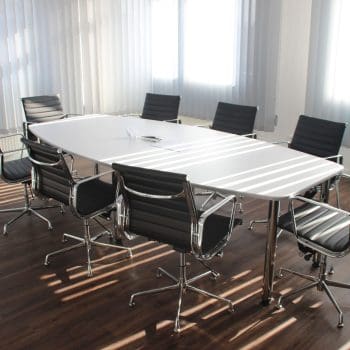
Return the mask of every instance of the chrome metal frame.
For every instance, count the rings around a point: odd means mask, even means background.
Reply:
[[[233,195],[228,196],[221,201],[205,211],[198,219],[197,216],[192,188],[188,181],[184,182],[183,189],[180,193],[168,195],[155,195],[136,191],[126,186],[122,176],[116,171],[118,180],[117,191],[117,220],[118,230],[122,231],[129,237],[134,237],[135,233],[129,231],[129,204],[124,196],[125,191],[144,198],[163,199],[185,198],[187,202],[191,218],[191,253],[200,261],[208,260],[221,252],[223,247],[230,239],[233,228],[236,204],[236,197]],[[159,266],[156,273],[158,277],[163,274],[176,283],[163,287],[138,292],[131,295],[129,305],[132,308],[135,304],[134,299],[139,296],[164,292],[170,290],[179,290],[178,306],[173,331],[177,333],[181,331],[180,322],[180,317],[183,294],[188,290],[227,303],[230,311],[233,311],[233,302],[230,300],[211,293],[193,286],[192,283],[206,276],[211,275],[214,279],[220,275],[205,265],[205,267],[210,270],[187,280],[186,261],[186,254],[180,252],[179,278],[177,278]],[[228,232],[222,242],[215,247],[209,252],[204,254],[202,250],[202,243],[205,223],[208,217],[230,202],[232,203],[232,207]]]
[[[329,190],[335,189],[337,207],[340,208],[340,195],[339,184],[341,177],[350,177],[349,175],[342,174],[342,175],[335,176],[335,178],[333,186],[330,186]],[[256,219],[250,221],[249,224],[248,228],[249,230],[253,230],[255,224],[263,224],[268,223],[268,219]],[[343,155],[339,154],[338,155],[328,156],[330,157],[326,157],[323,159],[329,160],[336,159],[336,163],[341,164],[342,164]],[[285,144],[289,145],[291,143],[288,141],[276,141],[278,142],[273,142],[273,144]],[[320,198],[322,195],[322,191],[321,186],[323,185],[317,185],[319,186],[315,186],[320,194]],[[278,236],[278,238],[283,231],[282,229],[280,232],[279,230]]]
[[[114,248],[127,251],[129,257],[132,257],[132,253],[131,248],[125,247],[121,245],[98,242],[97,240],[106,234],[108,234],[111,239],[113,234],[103,225],[97,220],[97,217],[115,207],[114,203],[106,207],[84,216],[79,213],[77,209],[77,201],[79,186],[92,180],[93,180],[115,172],[111,170],[75,182],[72,177],[71,190],[69,196],[69,205],[73,214],[78,218],[83,219],[84,229],[84,237],[81,237],[66,233],[63,234],[62,243],[66,242],[69,238],[78,241],[79,243],[50,253],[46,255],[44,263],[45,266],[49,266],[51,257],[77,248],[84,247],[86,248],[87,258],[87,267],[88,277],[92,276],[91,258],[90,254],[92,246],[96,246]],[[66,169],[66,163],[61,150],[57,150],[60,159],[56,162],[52,163],[48,163],[35,160],[29,154],[29,158],[35,165],[52,167],[63,164]],[[101,226],[106,230],[92,237],[91,238],[90,231],[89,219],[93,219]],[[34,170],[33,183],[34,188],[37,189],[40,185],[38,176]]]
[[[188,290],[205,296],[211,298],[213,298],[228,304],[229,309],[230,313],[234,311],[234,305],[232,301],[228,299],[214,294],[204,290],[196,287],[192,285],[192,283],[206,276],[211,275],[215,278],[218,276],[211,271],[207,271],[201,274],[191,278],[187,279],[186,253],[180,253],[179,278],[177,278],[162,268],[158,266],[157,273],[157,277],[164,275],[171,279],[175,284],[170,285],[163,287],[142,291],[132,294],[130,298],[129,305],[131,307],[135,306],[135,302],[134,300],[136,297],[151,294],[155,294],[171,290],[179,290],[178,306],[174,323],[174,332],[179,333],[181,330],[180,321],[180,317],[183,295]]]
[[[5,182],[10,183],[17,183],[21,182],[24,187],[24,198],[25,202],[23,207],[12,208],[6,209],[0,209],[0,213],[13,212],[19,212],[19,214],[8,221],[3,227],[3,235],[8,235],[8,226],[14,223],[23,216],[32,214],[40,219],[44,221],[48,224],[48,229],[52,231],[52,225],[50,221],[45,217],[36,211],[39,210],[54,208],[60,208],[62,214],[64,213],[64,209],[62,205],[41,206],[37,207],[32,206],[30,201],[28,188],[30,191],[31,177],[30,177],[21,181],[11,181],[4,177],[3,173],[4,159],[4,155],[7,154],[17,152],[21,152],[21,157],[23,156],[24,146],[23,144],[23,148],[15,149],[8,151],[4,152],[0,150],[0,175]],[[0,137],[0,139],[11,138],[16,136],[23,137],[22,133],[15,133],[6,135]]]
[[[283,299],[300,293],[311,288],[315,287],[320,291],[325,291],[338,313],[338,328],[342,328],[344,326],[343,317],[343,313],[339,305],[334,296],[328,287],[330,286],[342,288],[350,289],[350,284],[335,281],[327,279],[327,257],[339,258],[344,256],[350,252],[350,247],[344,251],[340,252],[331,251],[317,244],[302,238],[298,234],[294,210],[294,201],[299,201],[312,204],[321,207],[332,210],[345,215],[350,216],[349,212],[333,207],[327,204],[318,202],[304,197],[297,196],[290,199],[290,210],[292,214],[293,224],[293,230],[298,242],[312,249],[318,253],[320,257],[320,261],[319,266],[320,268],[318,277],[305,274],[292,270],[284,268],[280,268],[278,276],[282,277],[284,272],[292,274],[312,282],[309,284],[280,296],[277,302],[277,308],[281,308]]]

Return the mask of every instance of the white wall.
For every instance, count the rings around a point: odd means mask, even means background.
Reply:
[[[293,134],[299,115],[304,113],[306,95],[309,45],[312,0],[282,0],[282,11],[278,73],[277,82],[276,105],[276,113],[278,120],[274,133],[262,132],[258,133],[260,138],[270,141],[283,140],[289,140]],[[341,147],[341,153],[344,157],[344,165],[347,172],[350,172],[350,148]]]

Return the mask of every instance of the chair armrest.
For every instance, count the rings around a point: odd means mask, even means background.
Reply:
[[[257,133],[254,132],[252,133],[241,135],[242,136],[247,137],[255,139],[257,139]]]
[[[230,195],[226,197],[218,203],[217,203],[202,213],[199,219],[199,221],[200,223],[202,219],[203,223],[208,217],[220,209],[229,202],[232,201],[233,203],[233,205],[236,201],[236,196],[234,195]]]
[[[23,147],[4,151],[3,151],[0,146],[0,153],[4,155],[7,154],[18,152],[23,152],[25,148],[24,144],[21,141],[22,146]],[[22,138],[24,134],[18,131],[16,132],[0,136],[0,140],[9,138],[20,137]]]
[[[271,143],[274,144],[287,144],[289,146],[290,145],[290,141],[284,140],[280,140],[282,141],[276,141]]]
[[[29,160],[33,163],[40,166],[44,166],[53,167],[58,165],[63,161],[61,160],[60,160],[56,162],[52,163],[42,162],[32,158],[29,154],[28,156]]]
[[[350,215],[350,212],[340,209],[330,205],[327,203],[315,201],[315,200],[300,196],[295,196],[290,198],[290,203],[294,209],[294,207],[293,202],[297,200],[297,201],[305,203],[307,203],[318,206],[335,211],[346,215]],[[294,215],[294,211],[292,213],[293,217]]]
[[[182,124],[182,121],[178,118],[174,118],[176,119],[163,120],[166,122],[174,123],[178,124]]]
[[[342,164],[343,160],[343,155],[339,154],[335,155],[334,155],[326,157],[323,159],[330,160],[334,160],[337,162],[335,163]]]
[[[193,125],[195,127],[212,128],[212,124],[210,123],[211,124],[207,123],[209,124],[203,124]]]
[[[209,252],[203,253],[202,248],[202,244],[204,232],[205,224],[206,220],[213,214],[224,206],[230,202],[232,202],[232,207],[229,225],[226,237],[224,243],[226,244],[230,237],[232,232],[234,222],[236,205],[236,195],[229,195],[222,200],[218,203],[214,205],[202,213],[198,220],[198,226],[192,228],[191,237],[191,243],[192,251],[195,256],[200,259],[206,260],[217,254],[218,252],[222,250],[222,245],[217,247]]]

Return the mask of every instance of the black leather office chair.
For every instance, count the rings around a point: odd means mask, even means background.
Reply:
[[[256,138],[256,133],[254,133],[254,127],[256,115],[259,107],[253,106],[249,106],[233,104],[229,103],[219,102],[217,108],[211,128],[215,130],[222,131],[239,135]]]
[[[256,115],[259,107],[253,106],[249,106],[233,104],[230,103],[218,102],[217,108],[212,125],[210,127],[211,129],[239,135],[254,138],[258,137],[254,132],[254,127]],[[204,209],[209,202],[217,197],[225,198],[225,196],[220,193],[215,191],[216,192],[200,192],[196,195],[209,195],[207,199],[203,202],[201,208]],[[240,212],[242,212],[242,206],[240,202]]]
[[[64,113],[63,109],[59,95],[42,95],[40,96],[25,97],[21,99],[23,107],[25,118],[26,119],[23,124],[23,131],[26,138],[32,140],[41,142],[29,129],[30,124],[46,122],[59,120],[71,116],[76,116],[80,114]],[[70,168],[72,172],[74,168],[74,159],[72,155],[67,155],[70,159],[71,163]],[[95,173],[98,173],[98,167],[99,166],[95,165]]]
[[[131,295],[129,306],[133,306],[135,297],[171,290],[179,290],[179,297],[174,332],[180,332],[180,323],[179,319],[181,310],[182,298],[184,291],[189,290],[227,303],[232,311],[233,303],[229,300],[200,289],[192,285],[193,282],[209,274],[216,276],[215,272],[210,270],[200,275],[188,279],[186,272],[186,254],[191,254],[197,259],[201,261],[209,260],[214,256],[222,251],[229,239],[233,228],[240,223],[240,219],[234,219],[235,205],[235,196],[229,196],[204,212],[198,211],[195,206],[191,186],[185,175],[158,171],[126,166],[118,164],[112,164],[118,176],[118,187],[117,194],[120,194],[117,205],[117,221],[119,229],[129,235],[140,235],[159,242],[171,245],[180,255],[179,278],[158,267],[158,273],[163,274],[170,278],[175,283],[169,286],[140,292]],[[217,210],[229,204],[231,216],[227,217],[216,214]]]
[[[350,213],[333,207],[324,203],[320,203],[310,199],[302,197],[296,197],[290,201],[290,210],[279,218],[279,227],[284,230],[294,233],[299,244],[310,249],[306,254],[313,252],[320,254],[320,267],[318,277],[313,276],[294,271],[286,268],[281,268],[279,274],[281,278],[283,272],[290,273],[310,281],[307,285],[280,296],[277,305],[278,309],[282,307],[282,300],[293,295],[303,292],[305,290],[315,287],[320,291],[325,291],[335,307],[339,314],[338,327],[343,327],[343,314],[338,304],[329,288],[331,286],[350,289],[350,284],[347,284],[327,279],[327,257],[340,258],[349,253],[350,249],[350,237],[349,233],[350,223]],[[297,202],[298,206],[294,206]]]
[[[162,121],[181,123],[180,119],[178,119],[178,113],[180,101],[180,96],[156,94],[152,93],[147,93],[146,96],[142,113],[141,118]]]
[[[32,214],[48,224],[48,229],[51,230],[52,228],[51,222],[36,211],[42,209],[55,208],[60,207],[56,205],[36,207],[32,206],[29,195],[31,182],[31,168],[32,168],[30,160],[24,156],[25,149],[24,151],[23,145],[20,141],[23,135],[15,133],[17,134],[11,134],[0,137],[0,142],[5,144],[8,146],[2,145],[0,147],[0,175],[3,181],[10,184],[14,184],[19,183],[23,185],[24,189],[24,207],[16,208],[1,209],[0,213],[9,212],[19,212],[19,214],[3,225],[3,233],[5,236],[8,232],[8,227],[23,216]]]
[[[22,101],[23,108],[26,121],[24,123],[24,133],[26,137],[32,140],[38,139],[29,131],[28,126],[33,123],[38,123],[58,120],[64,118],[68,117],[68,114],[64,113],[62,105],[60,99],[58,95],[44,95],[40,96],[25,97],[21,99]]]
[[[87,252],[88,276],[92,275],[90,252],[92,245],[127,250],[131,257],[131,249],[117,245],[104,243],[96,241],[104,234],[99,234],[91,238],[90,231],[89,220],[93,219],[97,220],[97,216],[114,208],[115,202],[115,185],[104,181],[99,178],[113,173],[113,171],[102,173],[95,176],[76,181],[72,176],[61,151],[48,145],[38,143],[27,139],[22,139],[28,150],[29,158],[34,168],[33,177],[33,188],[35,192],[42,196],[54,199],[70,207],[74,215],[83,220],[84,228],[84,237],[80,237],[69,234],[63,234],[63,242],[68,238],[79,241],[79,243],[69,247],[47,254],[45,258],[45,265],[48,265],[50,257],[80,247],[85,247]],[[112,237],[111,233],[107,233]]]
[[[342,163],[342,157],[339,152],[346,126],[346,124],[302,115],[299,118],[291,143],[283,141],[278,143],[287,143],[289,148],[340,163]],[[339,189],[339,177],[334,177],[329,183],[329,189],[335,188],[336,193],[337,207],[340,208]],[[306,197],[311,198],[320,190],[320,186],[308,190],[304,195]],[[267,223],[266,218],[261,220],[253,220],[250,222],[249,229],[253,229],[254,224],[259,223]],[[327,201],[329,198],[321,198],[322,201]]]

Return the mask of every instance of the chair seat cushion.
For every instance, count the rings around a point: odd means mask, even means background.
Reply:
[[[9,161],[4,162],[3,169],[3,174],[2,174],[5,180],[11,182],[22,182],[29,181],[31,177],[31,170],[32,166],[30,161],[27,157],[19,159],[15,160]]]
[[[312,204],[306,203],[294,209],[298,237],[299,243],[305,243],[310,242],[315,250],[317,250],[318,246],[331,252],[340,253],[346,251],[350,246],[350,237],[349,233],[350,217],[343,213],[337,211]],[[290,212],[287,213],[279,217],[279,227],[290,232],[293,232],[292,216]]]
[[[95,180],[88,181],[78,186],[77,195],[77,202],[76,207],[79,214],[83,216],[87,216],[98,211],[102,210],[107,207],[114,203],[115,199],[115,188],[112,184],[104,182],[99,179],[93,179]]]

